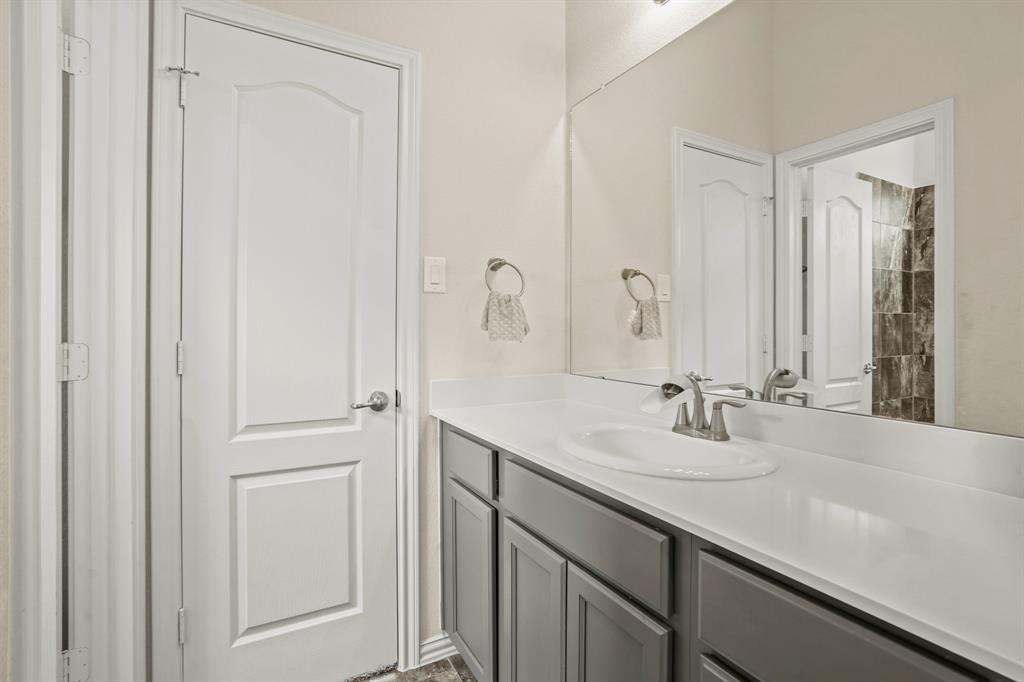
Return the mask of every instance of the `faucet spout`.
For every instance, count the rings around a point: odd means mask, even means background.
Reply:
[[[705,411],[704,398],[700,383],[710,379],[710,377],[704,377],[693,371],[672,378],[661,385],[662,394],[667,398],[671,398],[688,389],[692,390],[694,395],[693,413],[689,415],[685,403],[680,405],[677,415],[676,422],[672,430],[677,433],[703,438],[707,437],[709,427]]]

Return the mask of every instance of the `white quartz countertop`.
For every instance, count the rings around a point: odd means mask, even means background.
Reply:
[[[641,415],[565,399],[483,406],[435,409],[431,415],[482,439],[776,571],[1001,674],[1024,681],[1024,499],[765,443],[782,460],[780,470],[763,478],[735,481],[691,481],[655,478],[608,469],[583,462],[559,450],[558,435],[576,427],[613,422],[665,425]]]

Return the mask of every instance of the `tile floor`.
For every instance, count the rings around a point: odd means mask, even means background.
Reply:
[[[369,677],[352,678],[361,682],[475,682],[475,679],[460,655],[456,655],[450,657],[410,671],[400,672],[393,670],[385,672]]]

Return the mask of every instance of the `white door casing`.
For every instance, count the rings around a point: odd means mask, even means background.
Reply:
[[[184,119],[182,229],[182,332],[185,366],[182,382],[182,591],[188,626],[184,652],[184,679],[340,679],[397,661],[395,340],[398,107],[399,75],[396,69],[194,16],[186,17],[185,66],[201,75],[189,79]],[[393,404],[380,413],[349,408],[377,389],[388,393]]]
[[[724,387],[730,384],[760,385],[771,359],[769,339],[772,288],[770,224],[771,157],[675,129],[674,148],[676,175],[674,183],[673,338],[673,372],[695,370],[713,379],[709,387]]]
[[[817,407],[871,415],[872,376],[864,367],[872,361],[872,208],[871,183],[821,168],[807,169],[807,189],[811,207],[808,217],[808,265],[811,284],[808,296],[810,314],[811,348],[810,355],[811,381],[816,385],[811,404]]]

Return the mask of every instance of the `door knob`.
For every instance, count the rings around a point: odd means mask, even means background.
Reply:
[[[878,367],[874,363],[869,361],[869,362],[865,363],[863,367],[863,372],[866,374],[870,374],[874,372]]]
[[[388,395],[381,391],[374,391],[366,402],[355,402],[350,405],[350,409],[360,409],[369,408],[374,411],[379,412],[387,408],[389,401]]]

